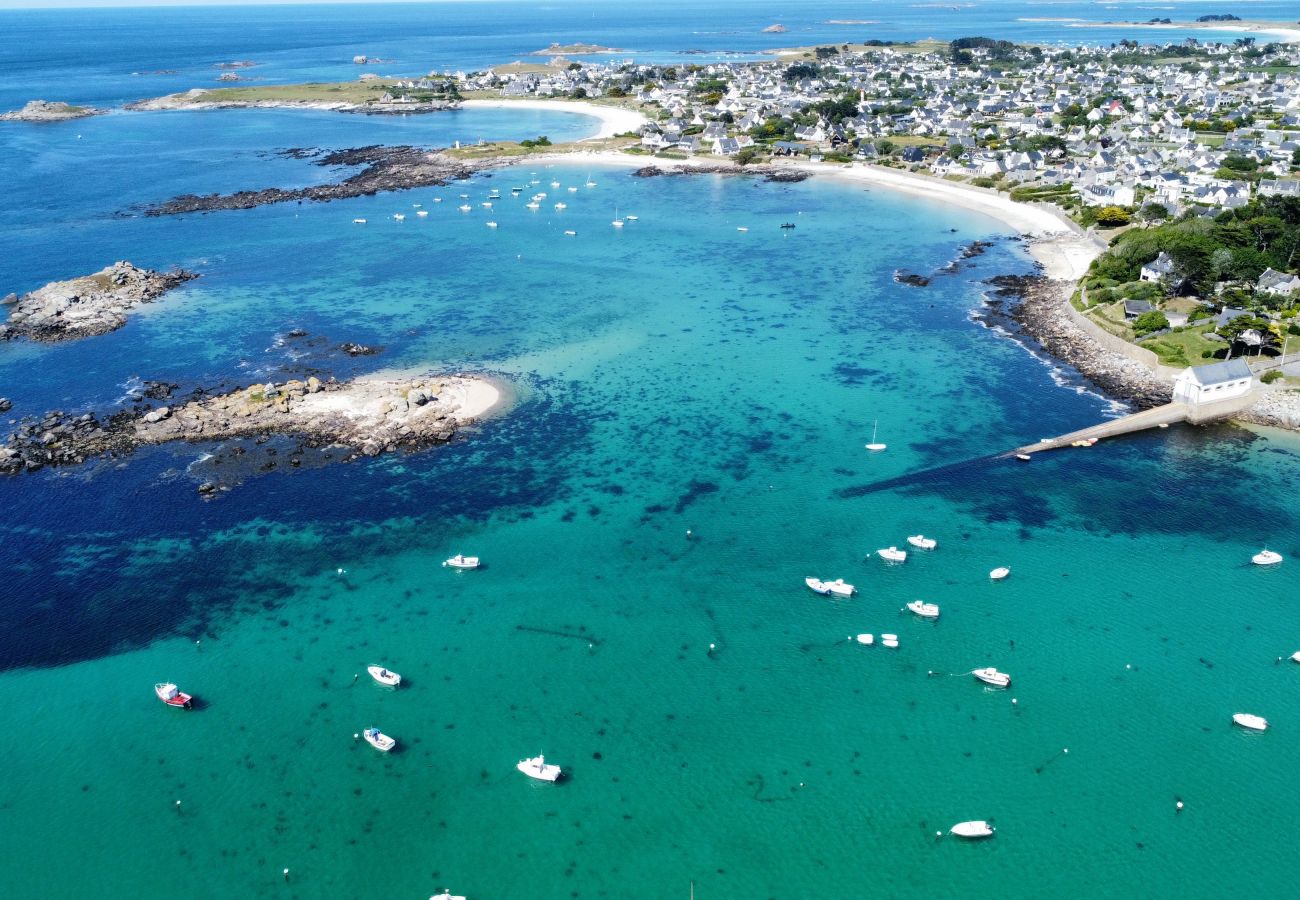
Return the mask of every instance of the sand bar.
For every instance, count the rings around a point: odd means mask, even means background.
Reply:
[[[639,131],[649,120],[643,113],[622,107],[608,106],[578,101],[548,100],[466,100],[461,102],[461,109],[526,109],[547,112],[565,112],[593,117],[600,120],[600,127],[597,133],[582,139],[588,141],[608,138],[622,133]]]

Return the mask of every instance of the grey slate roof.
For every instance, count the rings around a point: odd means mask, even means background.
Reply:
[[[1207,386],[1251,378],[1252,373],[1247,363],[1244,359],[1239,358],[1204,366],[1196,367],[1191,370],[1194,378],[1203,386]]]

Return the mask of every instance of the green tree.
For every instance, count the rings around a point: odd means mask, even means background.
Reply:
[[[759,155],[758,150],[753,146],[743,148],[735,155],[734,159],[739,166],[745,166],[756,161]]]
[[[1138,215],[1141,220],[1149,223],[1163,221],[1169,218],[1169,210],[1165,205],[1153,202],[1145,204],[1139,211]]]
[[[1130,214],[1124,208],[1112,205],[1104,207],[1097,212],[1096,220],[1098,224],[1107,227],[1115,227],[1129,224],[1131,220]]]
[[[1136,336],[1140,338],[1146,335],[1169,327],[1169,322],[1165,314],[1157,309],[1140,314],[1132,323],[1132,327]]]

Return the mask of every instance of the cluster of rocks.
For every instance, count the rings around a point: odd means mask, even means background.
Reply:
[[[125,324],[127,314],[136,307],[151,302],[178,285],[197,277],[195,273],[182,270],[164,273],[138,267],[126,261],[119,261],[94,274],[48,284],[21,297],[11,294],[0,300],[0,306],[10,307],[8,321],[0,325],[0,341],[23,336],[42,341],[57,341],[103,334],[116,330]]]
[[[486,159],[469,162],[454,159],[441,153],[408,146],[385,147],[376,145],[335,151],[319,155],[315,162],[322,166],[364,166],[362,170],[339,182],[292,189],[271,188],[254,191],[242,191],[231,194],[183,195],[146,209],[144,215],[153,216],[220,210],[247,209],[277,203],[308,200],[321,202],[416,188],[444,186],[455,180],[468,178],[479,170],[500,164],[504,160]],[[288,151],[301,159],[303,150]]]
[[[0,121],[52,122],[76,119],[104,114],[106,110],[91,107],[71,105],[67,103],[41,100],[31,100],[22,109],[0,114]]]
[[[633,177],[681,176],[688,175],[717,175],[762,177],[765,181],[781,183],[799,183],[810,177],[810,173],[802,170],[773,166],[760,165],[740,166],[729,164],[720,165],[684,165],[670,166],[648,165],[637,169],[632,172]]]
[[[899,270],[894,273],[894,280],[899,283],[909,285],[915,287],[924,287],[929,285],[931,281],[931,277]]]
[[[1049,354],[1073,367],[1108,395],[1128,402],[1140,410],[1170,403],[1173,386],[1159,378],[1146,366],[1119,353],[1108,350],[1096,342],[1066,314],[1064,307],[1074,287],[1070,282],[1056,281],[1040,276],[998,276],[989,280],[995,287],[993,304],[1019,325],[1022,333],[1033,339]]]
[[[14,474],[50,466],[76,464],[97,457],[126,455],[138,447],[181,441],[211,441],[250,437],[262,442],[276,435],[295,435],[312,447],[338,446],[348,450],[347,459],[404,449],[415,450],[450,440],[458,428],[474,421],[460,400],[475,382],[468,378],[423,376],[398,379],[363,378],[349,383],[323,382],[316,378],[254,385],[211,396],[198,389],[186,402],[154,407],[140,403],[103,420],[90,413],[72,416],[55,411],[39,419],[24,419],[0,449],[0,474]],[[169,392],[146,391],[140,396],[166,397]]]

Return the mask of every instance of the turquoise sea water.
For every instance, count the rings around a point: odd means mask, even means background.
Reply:
[[[111,335],[60,346],[0,345],[0,390],[20,417],[51,408],[109,410],[143,377],[199,386],[412,367],[492,373],[510,394],[504,409],[462,440],[426,453],[291,471],[279,454],[234,468],[202,444],[0,481],[0,707],[10,714],[0,741],[0,893],[7,897],[426,897],[445,886],[474,899],[583,897],[719,897],[1236,896],[1245,870],[1264,896],[1287,893],[1298,859],[1285,825],[1295,805],[1300,666],[1276,660],[1297,650],[1294,485],[1300,442],[1284,433],[1178,427],[1019,464],[990,458],[1012,446],[1112,414],[1103,398],[977,320],[989,275],[1030,270],[1025,250],[992,219],[820,178],[793,186],[708,177],[635,179],[623,168],[521,166],[446,189],[160,220],[116,213],[185,191],[300,184],[330,176],[306,161],[264,156],[277,149],[584,132],[582,118],[478,112],[403,121],[285,113],[138,114],[0,131],[0,154],[22,162],[0,208],[4,292],[97,269],[118,258],[204,274]],[[995,246],[921,290],[893,282],[893,271],[938,272],[977,237]],[[940,547],[892,568],[869,554],[922,531]],[[527,781],[513,764],[540,751],[571,775],[557,786]],[[973,817],[993,819],[998,837],[976,846],[933,835]],[[849,580],[861,593],[847,602],[814,597],[801,583],[806,575]],[[161,707],[149,686],[166,678],[201,699],[190,714]],[[990,664],[1014,676],[1011,691],[988,691],[964,673]],[[383,691],[363,673],[375,661],[404,674],[400,691]],[[373,724],[399,739],[387,757],[352,736]],[[1270,732],[1246,735],[1228,724],[1238,710],[1267,716]],[[482,571],[453,573],[438,563],[457,551],[483,556]],[[344,339],[383,345],[381,356],[353,359],[331,349]],[[899,650],[850,643],[856,632],[898,633]],[[916,597],[942,605],[937,624],[899,611]],[[1289,557],[1273,572],[1247,564],[1264,543]],[[214,502],[199,501],[194,486],[212,477],[232,485]],[[536,214],[522,206],[534,189],[550,194]],[[862,450],[876,422],[886,453]],[[504,195],[491,212],[477,206],[494,187]]]

